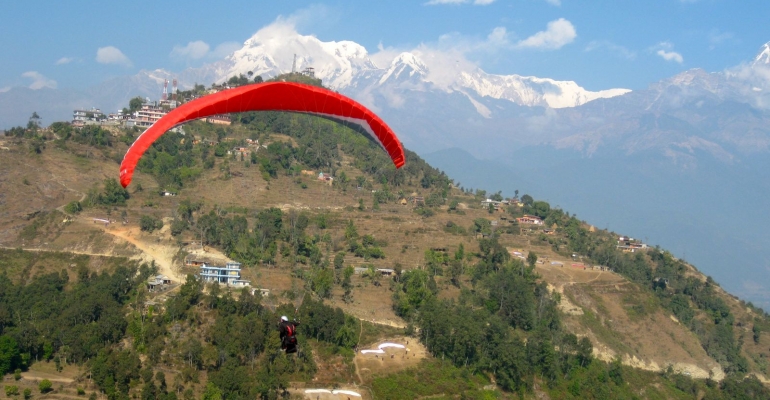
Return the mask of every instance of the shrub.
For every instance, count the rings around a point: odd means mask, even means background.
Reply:
[[[18,387],[14,385],[6,385],[5,388],[5,393],[7,397],[10,397],[18,395],[19,393]]]
[[[434,211],[428,208],[424,207],[420,207],[415,209],[415,213],[416,213],[421,216],[426,217],[430,217],[434,215],[435,215]]]
[[[46,393],[52,390],[52,386],[53,386],[51,381],[47,379],[43,379],[38,385],[38,387],[41,393]]]
[[[64,209],[67,213],[74,214],[78,213],[78,212],[82,211],[82,206],[80,202],[78,201],[72,201],[65,206]]]

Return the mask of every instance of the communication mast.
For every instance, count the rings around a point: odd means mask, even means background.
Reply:
[[[164,101],[168,99],[168,95],[167,88],[169,82],[166,78],[164,81],[164,84],[162,96],[162,100]]]
[[[295,74],[296,72],[296,66],[297,56],[295,53],[294,55],[292,67],[292,74]]]
[[[177,79],[173,79],[172,94],[172,99],[173,101],[177,101]]]

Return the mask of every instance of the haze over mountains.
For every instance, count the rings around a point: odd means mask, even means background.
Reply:
[[[495,191],[528,193],[575,213],[588,222],[632,236],[645,238],[692,262],[732,292],[770,310],[770,233],[762,223],[768,219],[770,188],[770,43],[764,45],[753,60],[720,73],[693,69],[651,85],[645,90],[609,89],[593,93],[573,82],[515,75],[494,75],[449,54],[419,48],[410,52],[380,51],[373,55],[353,41],[325,42],[274,26],[261,30],[225,59],[203,67],[175,73],[162,70],[144,71],[134,76],[113,79],[83,91],[15,88],[0,94],[0,129],[23,124],[34,110],[47,122],[70,119],[73,108],[94,106],[109,111],[124,107],[136,95],[159,98],[164,80],[177,78],[182,89],[198,82],[207,86],[250,71],[265,78],[311,66],[326,85],[358,100],[378,112],[397,131],[407,147],[417,151],[464,186]]]

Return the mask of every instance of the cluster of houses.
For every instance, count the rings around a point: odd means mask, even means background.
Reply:
[[[117,126],[122,124],[125,119],[125,117],[122,111],[112,114],[104,114],[99,108],[93,108],[89,109],[77,109],[73,111],[72,125],[76,127],[82,127],[86,125],[112,125]]]
[[[118,126],[147,128],[151,126],[170,111],[181,104],[176,100],[170,100],[150,101],[149,97],[136,112],[126,114],[122,110],[115,113],[106,114],[97,108],[85,109],[77,109],[73,111],[72,125],[76,127],[82,127],[86,125]],[[232,123],[229,115],[221,114],[200,118],[200,120],[213,124],[222,125],[229,125]]]
[[[481,206],[485,208],[493,207],[495,211],[502,211],[502,206],[514,205],[518,207],[523,207],[524,205],[518,198],[504,199],[499,201],[488,198],[480,202]]]

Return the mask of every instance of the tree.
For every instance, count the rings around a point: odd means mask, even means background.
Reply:
[[[761,333],[761,331],[760,327],[756,324],[754,324],[752,329],[753,335],[753,342],[754,340],[755,344],[759,344],[760,337]]]
[[[206,387],[205,391],[202,398],[205,400],[223,400],[222,392],[217,386],[210,382],[209,382]]]
[[[534,200],[531,195],[526,194],[522,196],[521,201],[525,206],[532,205],[532,204],[534,201]]]
[[[114,178],[109,178],[104,181],[104,189],[103,193],[99,195],[98,202],[104,205],[125,205],[126,201],[130,196],[127,190]]]
[[[152,232],[163,227],[163,221],[157,218],[147,215],[143,215],[140,220],[140,229],[143,231]]]
[[[0,336],[0,376],[1,376],[13,370],[20,365],[20,358],[19,349],[16,340],[9,336],[5,335]]]
[[[450,203],[448,207],[448,212],[451,212],[456,211],[459,204],[459,202],[457,199],[453,199]]]
[[[608,373],[610,378],[618,385],[622,385],[624,381],[622,370],[622,364],[620,359],[621,358],[617,357],[610,363],[610,367]]]
[[[345,253],[343,252],[339,252],[335,254],[334,261],[333,260],[334,269],[341,269],[343,266]]]
[[[129,114],[131,114],[141,109],[143,102],[144,104],[144,99],[141,97],[133,97],[129,102]]]
[[[352,290],[351,277],[354,273],[354,270],[352,266],[347,266],[343,271],[343,275],[342,288],[344,289],[343,300],[344,302],[348,303],[352,301],[352,296],[351,294]]]
[[[41,122],[41,118],[36,111],[30,116],[27,127],[27,129],[31,130],[35,133],[40,126]]]
[[[351,218],[346,226],[345,233],[345,237],[347,241],[355,240],[359,237],[358,236],[357,230],[352,219]]]
[[[452,284],[457,287],[460,287],[460,278],[462,274],[463,270],[463,265],[461,260],[452,260],[450,263],[450,279]]]
[[[528,264],[530,268],[534,268],[537,262],[538,258],[538,256],[532,251],[530,251],[527,257],[527,264]]]
[[[491,234],[491,222],[484,218],[478,218],[474,220],[474,224],[471,229],[475,233],[481,233],[482,235],[486,235]]]

